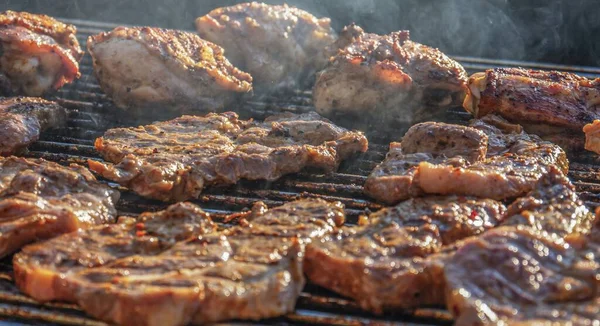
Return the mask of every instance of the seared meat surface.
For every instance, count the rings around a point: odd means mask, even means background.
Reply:
[[[402,139],[401,147],[404,154],[426,153],[432,153],[436,155],[449,158],[458,156],[463,157],[469,162],[475,162],[483,160],[486,156],[488,139],[487,135],[482,131],[475,128],[451,124],[432,122],[424,122],[412,126],[406,133]]]
[[[340,162],[354,153],[366,151],[368,143],[363,134],[341,128],[313,113],[300,115],[288,114],[269,117],[263,122],[239,120],[234,112],[219,114],[209,114],[203,117],[195,116],[184,116],[173,120],[140,127],[111,129],[102,137],[96,140],[96,148],[110,164],[90,161],[90,168],[105,177],[129,188],[143,196],[168,201],[175,200],[179,201],[196,197],[208,186],[236,184],[240,179],[257,180],[275,180],[286,174],[298,172],[306,167],[318,168],[328,172],[336,170]]]
[[[527,228],[503,227],[487,232],[483,236],[469,239],[445,265],[444,272],[447,285],[447,307],[455,316],[457,325],[505,324],[510,325],[591,325],[597,322],[600,315],[600,239],[597,233],[590,236],[574,236],[571,240],[571,245],[554,235]]]
[[[600,120],[595,120],[591,123],[587,124],[583,127],[583,131],[585,134],[585,144],[584,146],[586,150],[592,151],[600,154]]]
[[[477,118],[493,113],[500,115],[512,122],[523,124],[527,131],[549,139],[569,150],[577,150],[583,148],[584,141],[581,132],[584,125],[600,118],[598,107],[600,103],[600,79],[592,80],[569,73],[553,71],[540,71],[517,68],[498,68],[475,74],[469,78],[469,90],[463,106]]]
[[[562,172],[554,168],[550,168],[549,172],[540,179],[533,190],[525,196],[519,198],[512,203],[507,210],[507,219],[502,223],[505,225],[527,225],[538,231],[552,233],[564,236],[575,233],[585,234],[589,232],[593,225],[595,217],[578,197],[575,187]]]
[[[32,14],[24,12],[5,11],[0,14],[0,95],[15,95],[40,96],[52,90],[57,90],[65,84],[70,83],[80,76],[78,62],[83,57],[83,53],[75,36],[76,30],[74,26],[62,23],[48,16]]]
[[[568,163],[565,153],[560,147],[523,132],[519,125],[513,125],[496,116],[491,116],[473,121],[470,127],[437,123],[419,124],[408,130],[407,146],[410,153],[404,153],[404,141],[400,144],[392,143],[385,160],[374,169],[365,183],[365,193],[378,200],[390,204],[412,197],[425,194],[458,195],[466,195],[499,200],[515,198],[528,193],[540,178],[547,173],[549,166],[555,166],[563,172],[568,171]],[[464,141],[466,135],[475,136],[468,141]],[[420,129],[427,130],[424,134]],[[487,146],[486,150],[481,148]]]
[[[462,66],[436,49],[411,41],[408,31],[394,32],[388,35],[379,35],[366,33],[358,26],[352,25],[345,27],[336,45],[340,47],[338,51],[333,51],[329,64],[317,75],[317,79],[313,92],[314,105],[319,113],[325,116],[331,116],[337,114],[341,116],[360,117],[360,122],[364,122],[367,117],[387,123],[395,122],[410,123],[427,120],[439,114],[447,108],[454,105],[460,105],[466,90],[467,75]]]
[[[99,182],[95,178],[86,168],[76,165],[66,167],[40,159],[29,159],[13,157],[0,157],[0,257],[4,257],[29,243],[100,224],[113,222],[116,216],[115,204],[119,197],[118,192]]]
[[[345,220],[341,203],[330,203],[320,200],[299,200],[271,210],[260,204],[250,213],[250,226],[237,226],[221,231],[199,207],[189,203],[178,203],[158,213],[145,213],[136,218],[121,218],[120,223],[83,230],[27,247],[14,258],[15,279],[20,289],[39,301],[58,300],[78,303],[86,312],[100,319],[124,325],[174,325],[203,324],[233,319],[258,319],[278,316],[293,310],[297,298],[305,283],[302,271],[302,246],[295,235],[301,235],[301,241],[309,241],[311,237],[330,232]]]
[[[256,88],[262,93],[282,88],[299,88],[305,85],[309,77],[313,78],[315,72],[323,68],[327,62],[326,47],[333,43],[336,35],[331,27],[329,18],[317,18],[308,12],[286,5],[270,5],[263,3],[252,2],[239,4],[234,6],[219,8],[196,20],[196,27],[201,37],[223,47],[232,63],[251,74],[254,80]]]
[[[314,283],[356,300],[362,308],[379,314],[385,309],[411,309],[422,305],[443,304],[443,263],[453,250],[453,243],[463,238],[478,234],[498,224],[503,217],[505,209],[503,205],[492,200],[449,196],[451,197],[430,197],[407,200],[394,207],[384,209],[369,216],[367,224],[354,227],[346,227],[341,231],[307,245],[304,269],[309,279]]]
[[[109,95],[118,107],[135,111],[140,115],[150,109],[158,111],[174,113],[197,110],[217,110],[241,95],[252,92],[252,77],[229,63],[222,48],[191,33],[187,32],[147,27],[131,28],[119,27],[111,31],[92,36],[88,40],[88,50],[93,58],[94,72],[104,92]]]
[[[40,98],[15,97],[13,98],[0,98],[0,155],[6,156],[17,153],[32,143],[39,139],[40,133],[49,128],[56,128],[65,125],[67,118],[65,109],[56,103],[44,100]]]

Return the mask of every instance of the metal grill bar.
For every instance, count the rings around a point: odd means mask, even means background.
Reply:
[[[299,197],[317,197],[329,200],[339,200],[346,205],[350,223],[355,222],[359,215],[382,207],[362,194],[362,185],[373,167],[383,159],[388,148],[387,141],[378,143],[370,137],[370,148],[368,152],[342,164],[338,173],[326,174],[310,171],[290,175],[273,182],[254,182],[244,181],[233,187],[206,189],[200,198],[194,201],[218,219],[251,206],[256,201],[263,201],[269,205],[278,205]],[[41,140],[30,146],[29,157],[40,157],[64,164],[75,163],[86,165],[88,159],[101,160],[93,147],[94,139],[102,135],[105,130],[119,124],[107,119],[115,109],[108,98],[102,92],[93,75],[91,59],[87,54],[81,63],[82,78],[58,92],[54,99],[70,110],[67,128],[44,134]],[[437,309],[421,309],[409,314],[388,314],[381,316],[374,316],[362,311],[355,303],[314,285],[309,284],[300,296],[295,313],[276,319],[259,322],[266,325],[278,324],[351,325],[401,323],[405,325],[451,325],[452,321],[450,313]],[[12,281],[12,266],[10,258],[0,262],[0,318],[33,325],[47,324],[72,325],[106,325],[88,317],[75,305],[50,303],[41,305],[19,293]],[[296,91],[280,96],[272,96],[245,103],[235,110],[258,119],[277,113],[286,112],[302,113],[312,111],[310,91]],[[595,154],[581,153],[571,158],[571,170],[569,174],[584,201],[592,207],[600,206],[600,162]],[[591,77],[600,77],[600,69],[591,67],[575,67],[526,62],[462,57],[456,57],[470,73],[493,67],[519,67],[568,71]],[[145,199],[122,188],[122,197],[118,205],[119,213],[126,215],[163,209],[166,203]],[[117,27],[112,24],[79,20],[61,19],[78,26],[78,37],[83,46],[88,36]],[[466,122],[470,115],[460,108],[449,110],[447,121]]]

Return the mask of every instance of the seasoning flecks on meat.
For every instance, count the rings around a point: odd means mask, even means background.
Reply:
[[[313,237],[330,233],[344,221],[343,205],[308,199],[291,202],[271,210],[258,203],[248,217],[251,225],[232,227],[219,232],[208,215],[195,205],[188,203],[177,203],[160,212],[142,214],[137,218],[121,218],[120,223],[84,230],[27,247],[14,258],[15,278],[20,289],[38,301],[59,300],[77,303],[88,313],[100,319],[124,325],[174,325],[201,324],[234,319],[247,319],[254,320],[278,316],[292,311],[305,282],[302,272],[302,242],[307,243]]]
[[[49,128],[55,128],[65,125],[67,117],[65,109],[56,103],[44,100],[40,98],[14,97],[16,98],[0,98],[0,155],[9,155],[17,153],[38,139],[42,131]]]
[[[548,172],[548,166],[555,166],[565,174],[569,166],[565,153],[561,148],[534,135],[525,134],[518,125],[513,125],[498,117],[490,117],[473,121],[470,127],[437,123],[417,124],[407,132],[407,143],[410,153],[404,153],[404,138],[402,145],[392,144],[385,160],[374,169],[365,183],[365,193],[378,200],[390,204],[412,197],[427,194],[452,195],[466,195],[499,200],[514,198],[528,193],[540,178]],[[465,129],[472,135],[482,135],[467,141],[459,142]]]
[[[539,135],[543,138],[554,142],[568,150],[581,150],[584,146],[584,138],[581,130],[585,125],[600,117],[597,107],[600,102],[600,79],[591,80],[571,73],[552,71],[543,71],[518,68],[494,68],[472,75],[469,79],[468,93],[463,105],[465,109],[477,118],[490,114],[497,114],[515,123],[521,123],[528,132]]]
[[[148,110],[160,112],[168,111],[172,114],[195,110],[214,111],[232,102],[241,95],[252,92],[252,77],[230,64],[222,48],[189,32],[147,27],[139,27],[133,28],[119,27],[111,31],[92,36],[87,41],[88,50],[93,58],[94,72],[103,90],[114,102],[118,107],[142,114]]]
[[[62,23],[49,16],[32,14],[25,12],[4,11],[0,15],[0,94],[11,96],[17,95],[40,96],[52,90],[56,90],[80,77],[78,61],[83,57],[83,53],[75,36],[76,28],[72,25]]]
[[[257,90],[264,92],[285,88],[302,88],[309,78],[313,78],[315,72],[323,68],[327,62],[326,48],[335,41],[335,32],[330,26],[330,18],[318,18],[307,12],[288,5],[271,5],[253,2],[215,9],[196,20],[196,28],[201,37],[223,47],[232,63],[251,74]]]
[[[443,304],[443,262],[452,252],[456,241],[470,236],[479,234],[501,222],[505,209],[502,204],[492,200],[457,197],[438,197],[434,196],[407,200],[394,207],[383,209],[369,216],[367,225],[344,227],[341,231],[315,241],[307,246],[304,270],[311,282],[356,300],[362,308],[377,313],[387,309],[409,309],[424,305]]]
[[[314,113],[300,115],[288,114],[270,117],[263,122],[239,120],[237,114],[229,112],[221,114],[209,114],[203,117],[193,116],[184,116],[173,120],[135,128],[124,128],[112,129],[96,141],[96,148],[110,164],[90,161],[90,168],[105,177],[129,188],[143,196],[163,200],[183,200],[196,197],[208,186],[234,184],[241,179],[258,180],[274,180],[286,174],[297,172],[308,166],[334,172],[341,161],[354,153],[367,151],[367,140],[362,133],[354,132],[338,127]]]
[[[119,197],[118,192],[98,182],[92,174],[86,168],[76,165],[65,167],[58,164],[40,159],[29,159],[12,157],[0,158],[0,257],[4,257],[29,243],[100,224],[113,222],[116,217],[116,211],[114,206]]]
[[[316,83],[313,90],[313,98],[315,107],[319,113],[325,116],[337,115],[372,119],[387,123],[395,122],[408,123],[423,121],[440,114],[444,110],[454,105],[460,105],[466,90],[467,75],[463,67],[440,51],[409,40],[409,31],[400,31],[385,35],[365,33],[361,28],[355,25],[345,27],[335,45],[340,48],[331,50],[332,57],[325,69],[318,73]]]
[[[514,325],[592,325],[597,322],[600,315],[600,260],[600,240],[597,233],[586,236],[573,236],[568,243],[558,236],[529,228],[502,227],[487,232],[482,236],[469,239],[446,263],[444,270],[447,287],[447,306],[456,318],[456,325],[474,325],[493,324]]]

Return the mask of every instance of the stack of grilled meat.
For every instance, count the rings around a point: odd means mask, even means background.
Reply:
[[[566,175],[569,163],[565,152],[583,148],[583,132],[587,133],[587,149],[599,150],[597,114],[599,82],[565,73],[496,68],[467,78],[464,68],[440,51],[410,40],[407,30],[384,35],[367,34],[357,25],[348,25],[337,35],[327,20],[293,7],[248,3],[217,9],[196,20],[198,34],[150,27],[122,28],[90,37],[87,45],[100,86],[119,109],[134,116],[152,115],[158,110],[174,118],[141,126],[110,129],[94,145],[105,161],[89,161],[90,170],[142,196],[171,203],[165,210],[116,219],[117,190],[97,180],[88,168],[17,157],[46,130],[63,126],[68,112],[54,102],[32,97],[13,97],[0,99],[0,186],[0,256],[12,255],[17,286],[38,301],[71,301],[98,319],[125,325],[178,325],[276,317],[292,311],[306,280],[355,300],[364,309],[375,313],[445,304],[459,325],[490,324],[563,324],[592,325],[600,319],[600,234],[593,215],[583,204]],[[197,205],[181,201],[199,197],[205,188],[233,185],[242,180],[272,180],[310,168],[333,173],[342,162],[369,148],[365,133],[338,126],[365,127],[355,121],[389,121],[381,126],[400,141],[391,143],[386,157],[372,172],[364,184],[364,193],[388,207],[361,217],[357,225],[345,225],[345,210],[342,203],[303,198],[272,209],[259,202],[249,210],[231,217],[235,225],[223,229]],[[0,15],[0,91],[7,96],[43,96],[78,78],[78,62],[83,54],[75,38],[76,29],[46,16],[9,12]],[[274,115],[260,121],[240,118],[231,108],[253,96],[310,85],[313,80],[315,113]],[[435,122],[447,108],[462,104],[475,117],[467,126]],[[412,125],[403,137],[393,130],[395,122]]]

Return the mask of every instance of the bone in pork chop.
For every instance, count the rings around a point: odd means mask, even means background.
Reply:
[[[372,171],[365,184],[365,193],[378,200],[390,204],[412,197],[425,194],[464,195],[500,200],[519,197],[530,191],[541,176],[547,173],[549,166],[556,166],[565,173],[569,168],[565,153],[560,147],[542,140],[537,136],[524,133],[518,125],[513,125],[496,116],[488,116],[483,119],[473,121],[470,127],[437,123],[419,124],[412,127],[407,133],[408,138],[404,139],[401,144],[392,143],[387,158]],[[474,137],[467,141],[462,137]],[[405,154],[405,146],[409,152]]]
[[[444,274],[447,285],[447,308],[456,316],[456,325],[594,325],[600,318],[600,233],[596,232],[587,236],[575,236],[570,239],[571,244],[554,235],[527,228],[503,227],[488,232],[482,236],[470,239],[445,263]]]
[[[339,49],[332,49],[330,62],[318,75],[313,91],[314,105],[318,112],[325,116],[352,117],[344,120],[353,125],[367,121],[377,121],[377,128],[383,128],[400,123],[413,123],[430,119],[441,114],[449,107],[460,105],[466,91],[467,74],[462,66],[438,50],[410,40],[408,31],[399,31],[384,35],[366,33],[355,24],[345,27],[335,45]]]
[[[362,308],[377,313],[394,308],[409,309],[424,305],[443,304],[443,262],[452,251],[456,241],[466,237],[479,234],[501,222],[505,209],[502,204],[492,200],[449,196],[451,197],[431,197],[411,199],[391,208],[387,208],[370,215],[368,224],[354,227],[345,227],[339,232],[314,242],[307,246],[304,269],[309,279],[314,283],[356,300]]]
[[[72,25],[65,24],[45,15],[39,15],[23,12],[5,11],[0,14],[0,94],[11,96],[17,95],[40,96],[50,91],[58,89],[64,85],[72,82],[80,76],[78,61],[84,56],[75,35],[77,29]]]
[[[88,313],[103,320],[124,325],[172,325],[203,324],[233,319],[259,319],[279,316],[293,310],[297,298],[305,283],[302,271],[302,246],[314,237],[327,234],[343,223],[345,218],[342,204],[309,199],[291,202],[271,210],[260,204],[256,205],[247,217],[251,225],[233,227],[219,231],[208,215],[195,205],[188,203],[177,203],[160,212],[142,214],[137,218],[122,218],[118,224],[101,226],[68,234],[43,243],[28,246],[13,258],[16,283],[22,291],[40,301],[58,300],[77,303]]]
[[[32,143],[39,139],[40,133],[49,128],[56,128],[64,125],[67,119],[66,112],[61,106],[53,102],[47,101],[40,98],[14,97],[16,98],[0,98],[0,155],[6,156],[17,153],[25,148]]]
[[[86,168],[76,165],[65,167],[58,164],[40,159],[29,159],[13,157],[0,158],[0,257],[3,257],[19,249],[24,245],[38,240],[50,238],[65,233],[69,233],[81,228],[87,228],[95,225],[114,222],[116,211],[114,205],[120,196],[118,192],[99,182],[95,178]]]
[[[203,117],[195,116],[184,116],[173,120],[140,127],[111,129],[102,137],[96,140],[96,148],[111,164],[89,161],[90,168],[105,177],[121,184],[144,196],[166,201],[175,200],[179,201],[198,196],[208,186],[234,184],[241,179],[258,180],[275,180],[286,174],[297,172],[308,166],[334,172],[342,160],[354,153],[366,151],[368,143],[363,134],[341,128],[313,113],[299,115],[285,114],[268,118],[263,122],[239,120],[237,114],[229,112],[221,114],[209,114]]]

